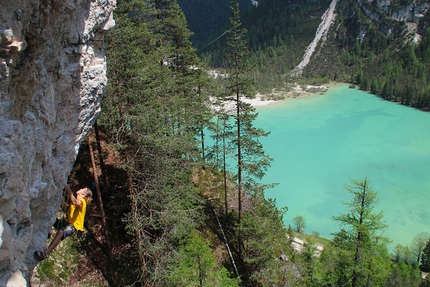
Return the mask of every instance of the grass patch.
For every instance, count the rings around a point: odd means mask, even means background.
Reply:
[[[80,259],[80,255],[77,250],[79,243],[76,238],[72,237],[73,238],[68,238],[62,241],[53,252],[51,252],[48,258],[40,262],[36,267],[34,271],[35,275],[40,281],[45,286],[63,286],[67,285],[68,280],[71,275],[76,271],[79,265]]]

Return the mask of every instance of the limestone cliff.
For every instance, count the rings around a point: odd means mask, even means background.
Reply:
[[[0,55],[0,286],[25,286],[34,267],[37,263],[33,255],[34,251],[44,249],[49,231],[61,202],[63,186],[72,167],[81,141],[86,137],[100,109],[100,100],[106,86],[106,62],[103,50],[103,39],[105,31],[114,25],[112,14],[117,0],[0,0],[0,32],[1,36]]]

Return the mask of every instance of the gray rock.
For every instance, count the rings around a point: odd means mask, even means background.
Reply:
[[[88,134],[100,110],[100,101],[106,87],[106,61],[103,49],[104,32],[115,25],[112,15],[117,0],[94,1],[89,0],[73,1],[0,0],[0,123],[0,286],[27,286],[36,263],[33,251],[45,249],[46,237],[55,218],[55,213],[60,207],[63,187],[72,168],[81,142]]]

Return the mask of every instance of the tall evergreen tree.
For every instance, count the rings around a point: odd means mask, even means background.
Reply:
[[[387,226],[383,220],[383,212],[375,213],[374,208],[378,201],[378,195],[371,187],[366,177],[362,180],[352,180],[352,185],[345,188],[354,196],[351,201],[345,203],[348,209],[347,213],[338,216],[334,216],[333,219],[346,228],[336,233],[334,242],[340,247],[347,250],[351,255],[352,261],[346,265],[344,261],[340,267],[345,271],[350,269],[350,274],[340,278],[339,284],[344,284],[350,280],[352,287],[360,286],[364,286],[372,281],[372,277],[376,277],[375,271],[382,262],[388,261],[385,243],[388,240],[379,234]],[[347,257],[346,253],[343,257]]]
[[[250,193],[255,189],[257,185],[255,181],[256,178],[261,178],[272,160],[264,153],[261,143],[258,140],[259,137],[269,135],[266,132],[253,126],[253,122],[257,116],[255,109],[249,104],[242,101],[241,97],[250,97],[252,83],[252,79],[246,77],[246,73],[249,69],[247,58],[249,54],[247,47],[245,38],[246,30],[241,27],[239,4],[236,0],[231,0],[232,15],[230,19],[230,28],[228,31],[228,42],[229,51],[227,54],[227,60],[228,66],[227,71],[228,83],[226,101],[233,101],[235,110],[233,115],[235,123],[233,128],[235,132],[229,140],[236,148],[237,186],[238,208],[238,221],[239,227],[241,222],[244,190]],[[240,227],[239,228],[238,234],[239,248],[239,254],[241,254],[242,244],[241,240]]]

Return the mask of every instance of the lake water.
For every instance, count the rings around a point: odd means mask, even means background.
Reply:
[[[331,217],[346,212],[346,206],[342,203],[351,199],[351,195],[345,188],[350,179],[360,180],[365,177],[369,179],[371,187],[379,194],[380,201],[374,210],[378,212],[382,210],[388,226],[384,234],[393,241],[392,246],[397,244],[408,245],[416,234],[430,231],[430,114],[383,100],[373,95],[354,89],[349,89],[347,84],[332,86],[327,93],[286,100],[272,105],[257,108],[259,115],[254,125],[272,133],[262,140],[266,152],[275,160],[262,181],[280,183],[275,188],[266,190],[267,197],[276,198],[278,206],[288,206],[289,210],[284,218],[285,225],[292,224],[292,218],[297,215],[303,216],[306,221],[305,233],[318,232],[321,236],[332,238],[331,233],[340,230],[339,226]]]

